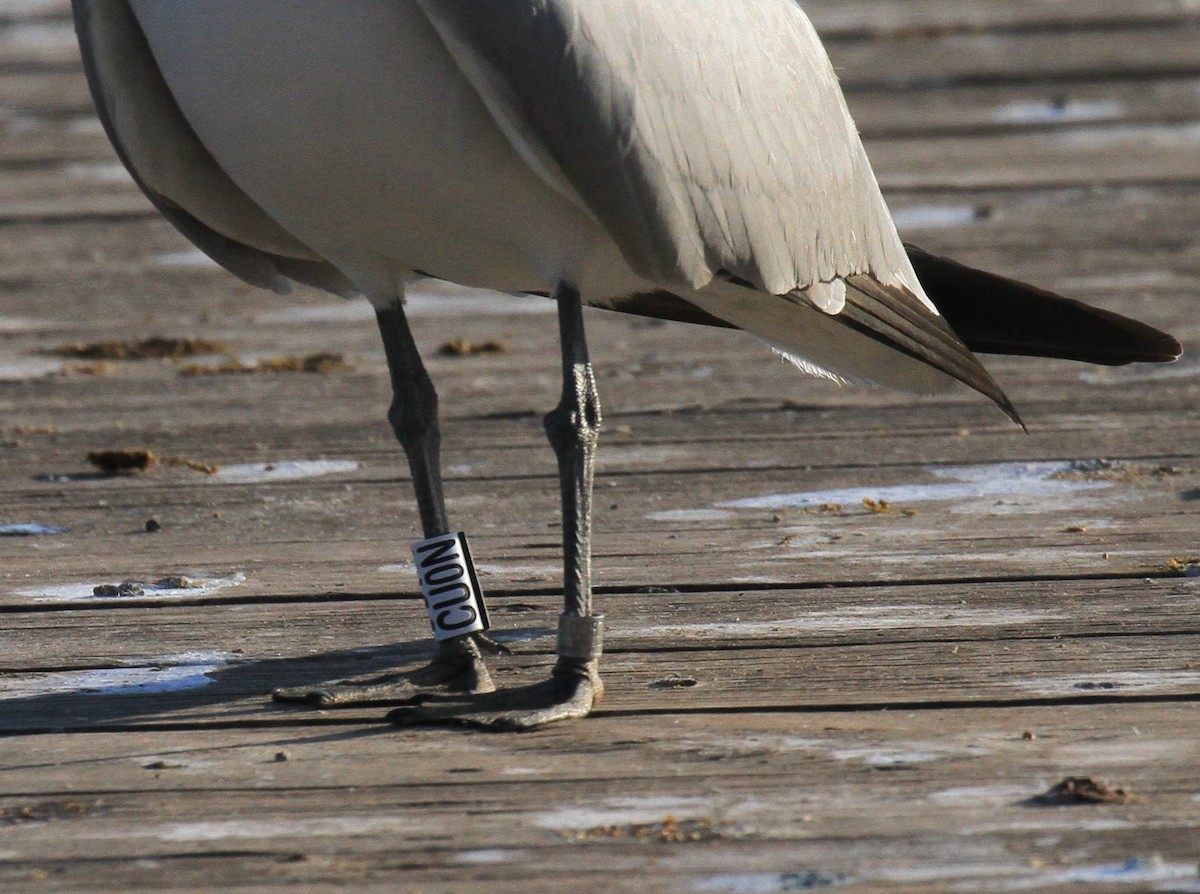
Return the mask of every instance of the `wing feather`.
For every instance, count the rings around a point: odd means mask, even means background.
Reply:
[[[506,133],[523,134],[529,154],[551,160],[557,186],[564,180],[606,229],[636,272],[661,285],[700,290],[724,271],[776,295],[855,275],[871,274],[886,284],[903,285],[925,300],[885,206],[828,59],[810,23],[794,0],[753,0],[706,4],[700,16],[693,0],[416,0]]]
[[[328,262],[289,234],[234,184],[199,140],[173,99],[127,0],[73,0],[73,9],[86,75],[102,124],[121,161],[150,201],[191,241],[220,265],[250,284],[280,292],[290,291],[292,280],[342,295],[354,294],[353,285]]]

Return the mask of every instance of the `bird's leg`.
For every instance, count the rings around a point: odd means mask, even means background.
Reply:
[[[598,670],[602,641],[602,616],[593,614],[591,586],[591,502],[595,455],[600,421],[600,407],[586,345],[580,295],[574,287],[561,283],[555,291],[562,348],[563,384],[561,403],[545,417],[545,428],[557,458],[561,490],[564,555],[564,609],[559,618],[556,663],[549,681],[472,698],[434,702],[399,709],[390,715],[394,721],[404,725],[453,722],[507,730],[531,729],[556,721],[586,717],[604,690]]]
[[[425,540],[449,533],[440,470],[440,437],[437,394],[420,357],[400,302],[376,312],[385,352],[394,396],[387,416],[408,460]],[[437,654],[428,666],[412,672],[391,674],[358,683],[343,682],[315,687],[277,690],[273,695],[279,701],[300,701],[321,706],[410,698],[429,691],[485,693],[495,690],[481,651],[508,651],[479,632],[439,640]]]
[[[545,428],[557,459],[561,495],[564,556],[564,609],[559,619],[557,658],[553,681],[560,685],[567,700],[544,709],[549,712],[545,721],[533,714],[530,725],[587,714],[604,691],[599,674],[603,616],[593,614],[591,583],[591,518],[595,455],[601,418],[600,404],[587,348],[580,295],[575,288],[561,283],[556,293],[562,354],[563,384],[560,404],[544,418]],[[548,716],[561,711],[563,716]]]

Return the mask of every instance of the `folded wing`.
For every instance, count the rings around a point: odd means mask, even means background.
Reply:
[[[982,392],[1011,414],[1009,403],[983,368],[945,326],[925,296],[900,242],[823,47],[794,0],[759,0],[706,4],[698,15],[695,0],[416,0],[513,145],[536,172],[599,219],[634,271],[716,317],[758,336],[809,371],[924,391],[938,386],[949,375]],[[679,308],[656,299],[656,307],[680,317]]]
[[[235,185],[208,152],[185,119],[168,89],[127,0],[73,0],[74,16],[88,82],[104,129],[125,167],[152,203],[192,242],[222,266],[250,284],[280,292],[288,292],[292,280],[344,295],[354,292],[351,283],[330,264],[283,229]]]

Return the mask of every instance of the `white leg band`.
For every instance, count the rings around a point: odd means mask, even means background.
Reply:
[[[440,640],[488,629],[489,623],[484,598],[476,576],[465,534],[457,531],[412,544],[412,552],[435,640]]]

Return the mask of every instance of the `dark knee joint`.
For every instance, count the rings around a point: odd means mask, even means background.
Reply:
[[[401,389],[397,389],[387,414],[388,420],[398,440],[405,446],[423,441],[438,436],[438,399],[431,382],[427,379],[421,382],[408,384]]]
[[[544,428],[551,444],[557,451],[590,446],[594,447],[598,439],[599,419],[598,407],[586,409],[583,413],[576,407],[560,405],[544,417]]]
[[[589,367],[581,369],[577,367],[574,374],[564,382],[563,398],[557,407],[544,417],[544,425],[549,440],[556,449],[577,446],[594,446],[597,440],[601,419],[600,405]]]

